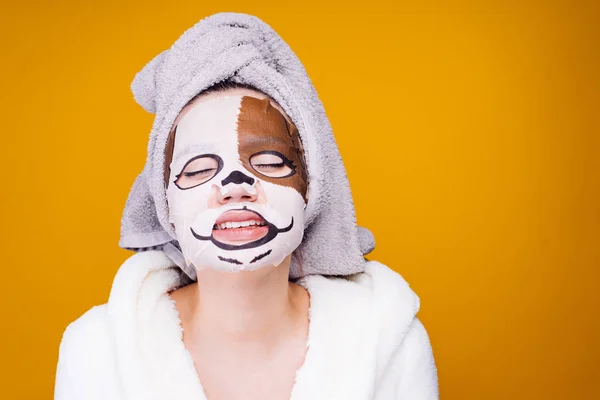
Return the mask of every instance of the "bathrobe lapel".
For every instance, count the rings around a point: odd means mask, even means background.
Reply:
[[[182,332],[174,302],[165,294],[177,284],[180,272],[170,259],[161,251],[140,252],[127,260],[119,270],[114,281],[108,304],[109,317],[115,340],[117,368],[122,379],[123,389],[127,399],[188,399],[201,400],[205,398],[191,358],[182,342]]]

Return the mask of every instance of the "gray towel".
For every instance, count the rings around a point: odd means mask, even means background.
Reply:
[[[252,85],[277,101],[290,117],[298,129],[304,149],[308,172],[308,203],[305,212],[306,226],[303,241],[292,257],[290,276],[293,279],[312,274],[331,275],[348,275],[364,271],[365,257],[374,247],[374,237],[368,230],[357,226],[353,202],[345,169],[322,104],[303,66],[291,49],[272,28],[255,16],[230,12],[214,14],[201,20],[183,34],[171,47],[154,57],[134,78],[131,87],[135,100],[148,112],[156,114],[150,135],[146,164],[131,188],[121,221],[120,247],[136,251],[161,249],[193,280],[197,276],[186,265],[169,219],[163,175],[165,150],[168,134],[180,110],[197,94],[215,83],[226,80]]]

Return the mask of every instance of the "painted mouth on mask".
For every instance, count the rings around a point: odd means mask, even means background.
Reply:
[[[258,212],[244,208],[227,211],[217,218],[210,236],[203,236],[198,234],[190,227],[191,232],[194,237],[199,240],[210,240],[218,247],[225,250],[239,250],[257,247],[267,243],[272,240],[279,234],[291,230],[294,222],[292,217],[289,225],[281,229],[268,221]],[[240,245],[235,243],[240,241]]]

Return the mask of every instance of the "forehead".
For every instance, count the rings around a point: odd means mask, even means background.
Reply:
[[[287,117],[286,113],[280,105],[265,94],[256,90],[245,88],[230,88],[216,92],[212,92],[205,94],[201,94],[181,110],[174,122],[172,126],[176,126],[181,119],[191,110],[196,106],[219,97],[230,96],[236,96],[243,97],[241,96],[253,97],[259,99],[269,99],[270,103],[274,107],[283,115]]]
[[[280,107],[264,94],[247,89],[241,89],[209,94],[192,103],[181,112],[176,121],[175,126],[176,136],[173,151],[177,153],[199,150],[211,151],[226,145],[242,145],[261,142],[265,144],[289,141],[289,123]]]
[[[216,147],[221,147],[225,145],[237,146],[237,119],[239,114],[242,97],[237,95],[235,96],[223,96],[212,98],[193,104],[182,117],[175,126],[175,133],[174,153],[187,153],[188,151],[201,150],[193,148],[201,145],[206,147],[206,151],[214,151]]]

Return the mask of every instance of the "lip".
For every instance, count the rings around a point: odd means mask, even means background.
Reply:
[[[269,226],[262,226],[258,227],[233,228],[222,230],[213,230],[213,238],[221,243],[233,245],[234,244],[243,244],[245,243],[259,240],[267,235],[269,230]]]
[[[246,210],[229,210],[219,216],[215,222],[215,226],[216,225],[227,222],[238,222],[250,220],[267,221],[257,213],[252,211]]]
[[[247,218],[251,215],[251,219],[258,219],[260,221],[265,221],[265,225],[260,227],[242,228],[249,233],[252,231],[256,236],[253,240],[248,237],[244,238],[245,243],[236,244],[232,243],[225,243],[215,238],[215,234],[219,235],[228,231],[228,229],[222,230],[215,230],[214,227],[209,236],[203,236],[194,231],[193,227],[190,227],[191,234],[198,240],[206,241],[210,241],[219,248],[225,250],[241,250],[249,248],[254,248],[266,244],[275,238],[278,234],[290,231],[294,225],[294,217],[291,218],[289,225],[280,228],[263,218],[258,212],[250,211],[244,206],[241,210],[230,210],[222,214],[217,220],[221,220],[227,222],[228,218],[233,216]],[[242,232],[239,227],[229,230],[233,235],[237,229],[238,233],[246,234],[246,232]],[[242,238],[236,236],[233,241]],[[265,229],[267,234],[262,235]],[[248,212],[251,214],[244,214]],[[237,211],[237,213],[231,212]],[[250,241],[245,240],[250,239]]]
[[[266,224],[268,222],[259,214],[251,210],[243,209],[241,210],[229,210],[220,215],[215,222],[212,235],[215,240],[222,243],[232,245],[237,245],[258,240],[264,237],[268,234],[269,228]],[[266,225],[219,229],[215,228],[220,224],[228,222],[241,222],[249,220],[264,222]]]

